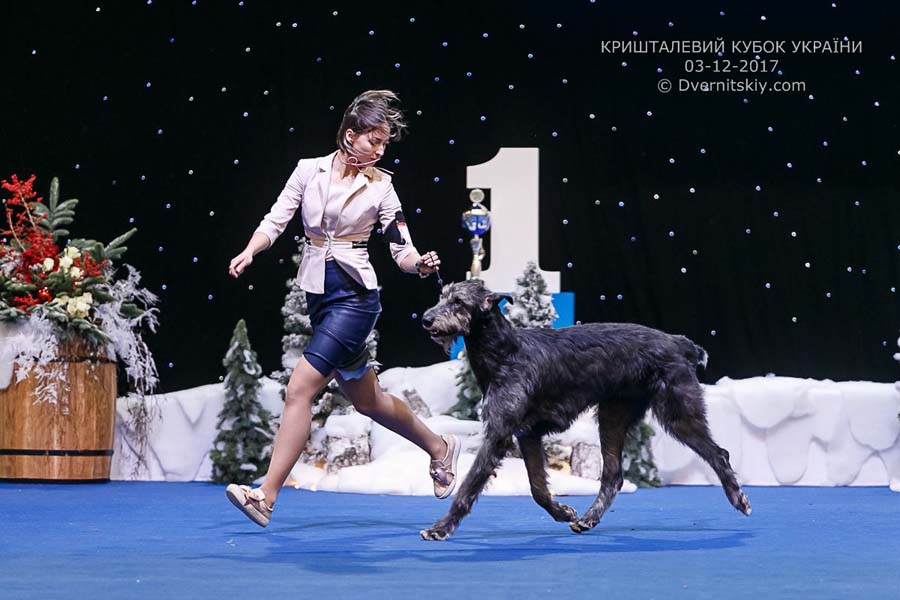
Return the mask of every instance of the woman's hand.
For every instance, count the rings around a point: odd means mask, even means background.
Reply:
[[[248,249],[240,253],[240,254],[233,258],[229,266],[229,274],[235,278],[239,277],[247,267],[251,265],[253,261],[253,253]]]
[[[416,268],[421,277],[425,277],[437,271],[441,262],[438,254],[434,251],[430,251],[420,256],[420,258],[416,264]]]

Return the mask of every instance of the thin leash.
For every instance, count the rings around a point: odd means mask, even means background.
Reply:
[[[443,279],[441,278],[439,266],[436,266],[434,272],[438,286],[438,294],[440,298],[443,287]],[[430,277],[430,273],[428,276]]]

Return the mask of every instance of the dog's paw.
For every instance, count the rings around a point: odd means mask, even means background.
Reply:
[[[553,516],[557,522],[566,522],[570,523],[574,521],[578,518],[578,513],[573,507],[560,503],[556,505],[556,510]]]
[[[596,523],[593,524],[583,519],[578,519],[569,523],[571,530],[576,533],[582,533],[591,529],[593,529]]]
[[[430,541],[442,541],[448,539],[452,533],[452,530],[434,526],[428,529],[419,531],[423,540]]]
[[[747,516],[749,516],[752,512],[748,498],[739,487],[728,489],[726,487],[725,492],[728,499],[735,509]]]
[[[735,504],[735,507],[746,516],[750,515],[752,511],[749,500],[742,491],[738,500]]]

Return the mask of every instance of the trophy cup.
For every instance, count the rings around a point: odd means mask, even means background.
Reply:
[[[463,227],[473,235],[470,245],[473,253],[473,259],[468,279],[480,279],[481,273],[481,264],[485,253],[481,236],[488,232],[491,226],[490,212],[480,203],[484,198],[484,192],[480,189],[474,189],[469,193],[469,198],[472,203],[472,208],[464,212],[462,216]]]

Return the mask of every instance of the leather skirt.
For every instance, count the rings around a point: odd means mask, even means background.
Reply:
[[[381,313],[380,295],[378,290],[369,290],[350,276],[333,259],[325,262],[325,288],[322,294],[307,292],[307,306],[314,335],[304,351],[304,358],[325,377],[337,370],[342,379],[357,379],[362,377],[370,367],[366,341]]]

